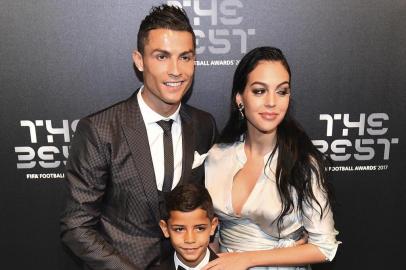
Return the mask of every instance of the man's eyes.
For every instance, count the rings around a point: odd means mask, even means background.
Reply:
[[[156,55],[156,58],[159,60],[164,60],[168,57],[167,56],[163,54],[160,54]]]
[[[184,55],[179,58],[183,61],[188,61],[192,60],[192,56],[190,55]]]
[[[181,61],[187,62],[192,60],[193,56],[189,55],[184,55],[179,57]],[[160,61],[165,60],[169,58],[168,55],[162,54],[158,54],[154,57],[156,57],[156,59]]]

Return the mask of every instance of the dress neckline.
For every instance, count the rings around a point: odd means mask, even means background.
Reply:
[[[231,213],[234,217],[241,218],[244,216],[245,209],[248,207],[254,196],[253,194],[257,191],[259,182],[267,180],[272,180],[262,172],[258,179],[257,179],[255,184],[242,206],[239,214],[237,214],[233,206],[232,191],[234,183],[234,179],[235,175],[239,172],[247,161],[247,158],[245,152],[245,140],[236,143],[235,149],[236,153],[237,165],[234,169],[231,179],[228,202],[229,208]],[[271,165],[270,169],[267,165],[266,174],[274,173],[276,169],[276,161],[271,161]],[[271,151],[264,155],[264,165],[266,165],[269,158],[273,151]],[[276,160],[278,155],[278,151],[276,150],[272,158],[272,160]]]

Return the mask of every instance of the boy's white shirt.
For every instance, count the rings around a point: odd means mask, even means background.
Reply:
[[[177,269],[179,265],[185,269],[186,270],[199,270],[209,263],[210,256],[210,252],[208,248],[207,247],[205,256],[202,260],[196,267],[189,267],[187,266],[183,263],[179,259],[176,252],[174,252],[174,259],[175,269]]]

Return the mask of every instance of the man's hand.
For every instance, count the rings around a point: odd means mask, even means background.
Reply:
[[[309,235],[308,235],[307,231],[304,231],[300,239],[295,242],[296,247],[297,246],[302,245],[308,243],[308,239]]]

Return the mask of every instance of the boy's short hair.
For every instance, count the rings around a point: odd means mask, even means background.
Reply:
[[[196,184],[191,182],[181,185],[179,185],[172,190],[172,191],[165,194],[165,198],[167,215],[167,219],[169,219],[171,210],[172,211],[190,212],[199,208],[206,211],[208,217],[211,221],[214,217],[214,209],[211,197],[207,189],[202,185]]]
[[[189,20],[186,13],[182,8],[173,5],[161,4],[163,5],[152,7],[150,12],[141,22],[137,37],[137,48],[139,52],[143,55],[144,51],[144,47],[147,40],[149,31],[156,29],[165,29],[177,31],[186,31],[192,34],[193,39],[193,43],[194,49],[196,46],[196,38]]]

